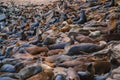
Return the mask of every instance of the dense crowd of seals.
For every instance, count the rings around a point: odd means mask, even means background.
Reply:
[[[6,3],[1,1],[0,6],[0,80],[119,80],[120,74],[119,70],[120,62],[120,22],[120,0],[57,0],[46,5],[43,4],[39,5],[32,4],[24,5],[18,5],[11,1]]]

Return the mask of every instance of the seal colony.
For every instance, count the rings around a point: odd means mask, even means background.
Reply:
[[[6,3],[1,1],[0,5],[0,80],[110,80],[118,80],[120,76],[119,69],[120,63],[120,36],[120,0],[57,0],[45,5],[45,4],[36,5],[34,4],[22,5],[18,5],[12,1]],[[119,74],[118,76],[115,75]]]

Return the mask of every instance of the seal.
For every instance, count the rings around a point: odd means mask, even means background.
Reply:
[[[71,55],[69,56],[73,55],[86,54],[98,51],[104,48],[105,48],[106,45],[107,44],[101,41],[100,44],[100,45],[95,44],[91,43],[81,43],[77,45],[73,45],[68,51],[66,54],[67,55]]]
[[[50,50],[57,49],[64,49],[65,47],[65,46],[69,45],[74,44],[74,38],[73,40],[71,37],[69,42],[65,42],[57,43],[52,45],[48,45],[48,49]]]
[[[95,43],[101,40],[103,40],[103,38],[101,37],[97,38],[93,39],[95,38],[90,38],[89,36],[85,36],[81,34],[75,32],[71,32],[67,35],[70,37],[73,37],[75,41],[79,42],[80,43]]]
[[[111,0],[111,2],[110,3],[105,5],[105,9],[106,8],[110,7],[115,6],[115,0]]]
[[[87,20],[85,13],[85,10],[81,10],[81,14],[79,20],[73,22],[73,24],[84,24]]]
[[[80,80],[93,80],[95,72],[95,70],[92,64],[91,63],[87,66],[87,70],[85,71],[78,71],[78,74],[80,78]]]
[[[42,46],[42,43],[41,38],[42,40],[41,34],[38,34],[37,37],[37,39],[29,43],[31,44],[39,46]]]
[[[92,64],[95,69],[95,74],[100,74],[98,75],[103,74],[110,72],[111,68],[111,63],[107,61],[96,61],[92,63]]]
[[[67,71],[67,73],[66,80],[80,80],[80,79],[77,73],[73,68],[69,67]]]
[[[54,80],[65,80],[65,76],[62,74],[58,74],[56,75]]]

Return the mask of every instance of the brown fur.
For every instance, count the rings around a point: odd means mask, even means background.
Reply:
[[[94,63],[93,61],[93,66],[95,69],[95,74],[103,74],[108,73],[111,69],[111,63],[107,61],[95,61]]]
[[[119,34],[115,33],[117,34],[107,34],[103,35],[104,40],[107,41],[116,40],[120,40],[120,36],[119,38],[120,34],[118,33]]]
[[[73,68],[77,71],[86,71],[87,69],[87,65],[83,64],[76,66]]]
[[[48,51],[47,55],[50,55],[48,56],[59,54],[59,53],[64,51],[64,49],[54,49],[56,50],[52,50]]]
[[[53,80],[54,75],[53,71],[48,69],[49,70],[45,70],[27,79],[28,80]]]
[[[92,57],[88,57],[87,60],[91,62],[102,61],[108,61],[108,57],[98,58]]]
[[[47,52],[48,50],[48,48],[47,47],[43,47],[33,46],[32,47],[28,47],[24,49],[29,53],[33,55],[38,54],[40,54],[40,52]]]
[[[66,80],[80,80],[80,79],[76,71],[72,68],[68,68]]]
[[[115,29],[116,28],[117,20],[115,19],[110,19],[110,21],[108,27],[107,27],[101,31],[103,32],[101,33],[107,33]]]
[[[58,66],[65,67],[74,67],[82,64],[84,63],[76,60],[71,60],[73,61],[66,61],[62,63],[59,63]]]
[[[71,27],[67,25],[67,26],[62,27],[60,30],[62,32],[68,32],[71,28]]]
[[[54,63],[46,62],[44,63],[51,67],[55,67],[55,64]]]
[[[71,32],[70,34],[69,32],[69,37],[74,36],[74,40],[78,41],[80,43],[98,43],[96,42],[100,41],[104,39],[102,37],[96,38],[95,39],[88,37],[90,36],[85,36],[81,34],[79,34],[75,32]]]
[[[105,28],[100,31],[103,33],[110,33],[108,32],[112,31],[116,29],[117,22],[120,18],[120,14],[118,13],[113,12],[113,14],[112,12],[109,16],[110,18],[109,22],[108,27]]]

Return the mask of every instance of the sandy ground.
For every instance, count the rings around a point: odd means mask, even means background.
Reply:
[[[17,4],[21,5],[25,4],[24,5],[29,3],[38,4],[47,4],[51,1],[56,1],[54,0],[0,0],[0,2],[6,2],[13,1]]]

